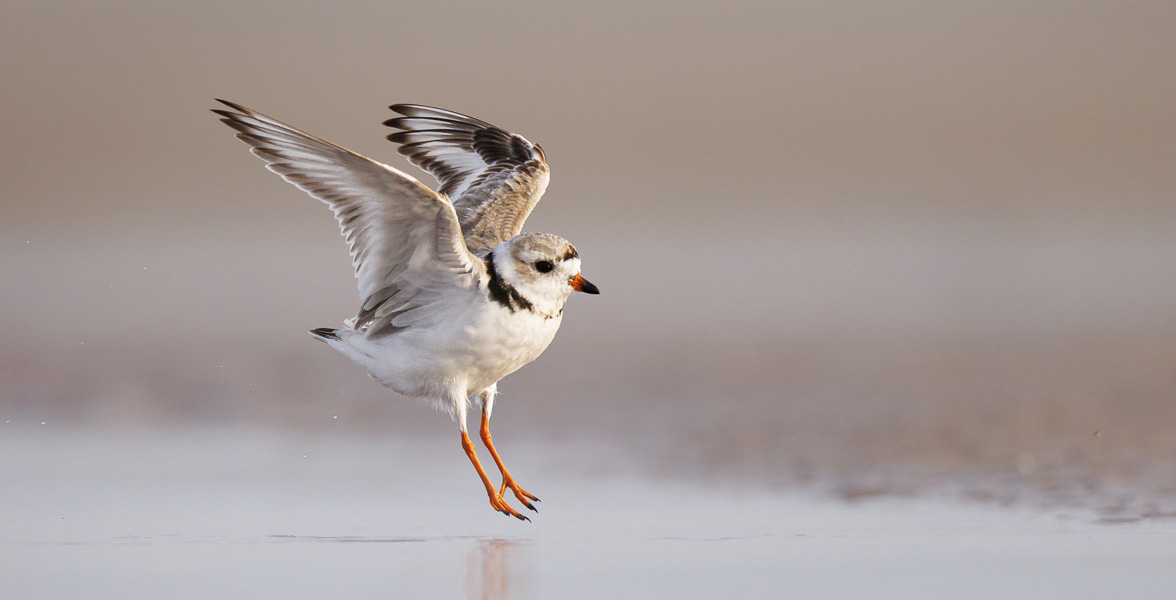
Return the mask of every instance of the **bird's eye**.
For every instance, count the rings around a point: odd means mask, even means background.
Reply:
[[[535,263],[535,269],[542,273],[547,273],[553,270],[554,266],[550,261],[542,260]]]

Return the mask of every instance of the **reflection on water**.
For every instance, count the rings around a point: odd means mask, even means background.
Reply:
[[[496,600],[525,597],[525,571],[520,564],[526,562],[525,547],[527,542],[523,540],[499,538],[479,539],[466,553],[464,562],[465,578],[465,599]]]

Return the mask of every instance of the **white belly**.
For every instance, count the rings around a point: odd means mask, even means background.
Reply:
[[[548,347],[559,327],[562,317],[544,318],[527,311],[512,313],[499,306],[491,304],[474,308],[447,323],[428,329],[412,328],[378,340],[365,340],[357,334],[331,345],[350,358],[383,384],[405,395],[447,401],[455,386],[464,382],[466,396],[477,394],[536,358]]]

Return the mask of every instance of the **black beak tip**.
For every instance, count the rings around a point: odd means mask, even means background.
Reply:
[[[598,295],[600,293],[599,288],[595,285],[589,282],[585,282],[580,291],[590,294],[594,295]]]

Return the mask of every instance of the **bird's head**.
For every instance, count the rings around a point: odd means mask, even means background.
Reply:
[[[516,289],[522,297],[533,304],[537,312],[554,315],[560,312],[564,303],[573,292],[577,291],[599,295],[599,289],[580,275],[581,260],[574,246],[565,239],[550,234],[538,233],[529,233],[516,236],[501,244],[493,250],[495,266],[504,282]]]

